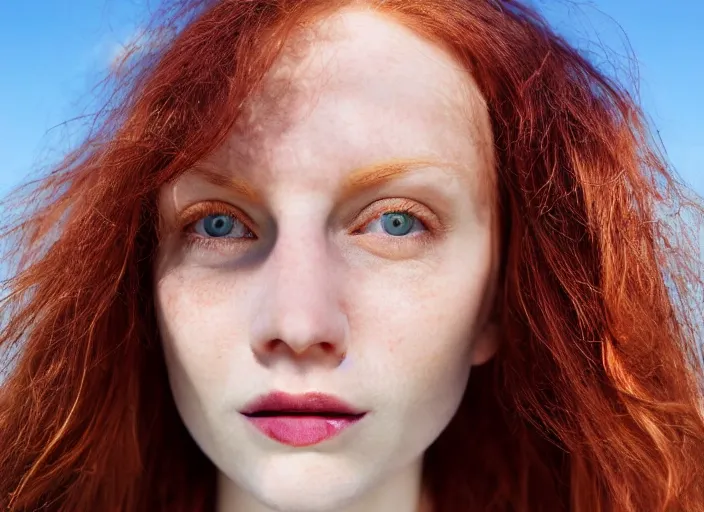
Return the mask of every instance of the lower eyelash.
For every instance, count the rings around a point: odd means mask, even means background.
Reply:
[[[182,239],[186,248],[194,248],[212,251],[221,251],[224,249],[232,249],[235,247],[249,243],[256,239],[252,237],[238,238],[228,238],[222,237],[218,238],[212,237],[206,237],[189,232],[182,232]]]

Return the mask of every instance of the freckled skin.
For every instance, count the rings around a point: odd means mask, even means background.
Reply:
[[[161,190],[160,207],[164,218],[173,223],[182,208],[200,201],[218,201],[236,206],[253,220],[256,240],[245,242],[221,239],[217,248],[186,245],[178,235],[167,235],[157,260],[155,301],[174,398],[186,427],[219,470],[218,511],[258,512],[275,511],[412,512],[418,507],[422,455],[454,416],[465,389],[471,366],[492,357],[496,343],[486,317],[496,273],[496,237],[490,203],[479,205],[477,186],[492,173],[491,140],[487,110],[473,82],[445,52],[393,21],[366,11],[346,11],[320,23],[327,37],[312,40],[272,69],[270,91],[254,98],[226,144],[206,160],[221,173],[247,179],[263,198],[264,205],[254,205],[192,173]],[[295,393],[318,391],[333,394],[369,412],[354,428],[317,446],[290,449],[259,434],[238,412],[249,400],[275,389]],[[381,200],[416,200],[446,228],[420,244],[421,237],[395,237],[381,233],[350,233],[358,212]],[[336,198],[343,179],[357,167],[399,158],[433,158],[453,164],[453,169],[427,167],[341,203]],[[296,86],[273,94],[280,76]]]

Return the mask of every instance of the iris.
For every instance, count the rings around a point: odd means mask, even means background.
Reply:
[[[415,222],[415,217],[405,213],[392,212],[390,213],[385,213],[382,217],[382,226],[387,233],[393,236],[403,236],[409,233],[413,229]]]
[[[235,221],[232,216],[220,214],[221,215],[213,215],[203,218],[203,228],[207,235],[213,237],[223,237],[229,235],[232,231]]]

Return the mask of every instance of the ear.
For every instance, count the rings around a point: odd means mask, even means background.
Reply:
[[[497,292],[498,282],[495,277],[489,280],[488,289],[486,295],[486,300],[484,303],[476,325],[481,327],[474,334],[470,351],[470,361],[472,366],[478,366],[484,364],[494,357],[499,347],[501,335],[501,320],[502,316],[500,312],[502,311],[500,294]],[[498,272],[494,269],[494,273]]]
[[[489,361],[494,356],[498,349],[499,345],[500,330],[498,322],[491,319],[486,321],[480,332],[475,337],[472,344],[470,357],[472,366],[479,366]]]

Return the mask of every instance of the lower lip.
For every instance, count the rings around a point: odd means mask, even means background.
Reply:
[[[274,440],[293,447],[301,447],[314,445],[336,436],[346,429],[362,419],[363,415],[358,416],[342,417],[306,416],[281,416],[259,417],[246,416],[248,420],[260,431],[265,435]]]

